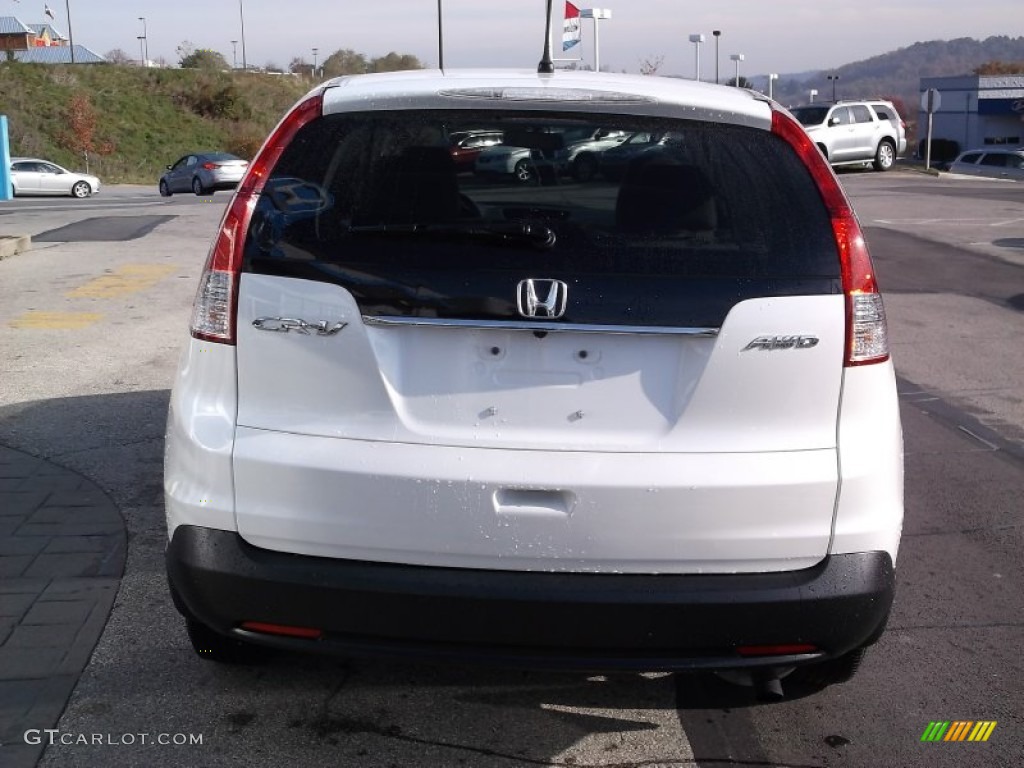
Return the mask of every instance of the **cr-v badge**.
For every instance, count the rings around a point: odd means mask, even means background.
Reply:
[[[326,321],[311,323],[301,319],[277,317],[263,317],[255,319],[252,323],[253,327],[259,330],[278,332],[284,332],[295,331],[302,334],[309,335],[313,331],[319,336],[331,336],[342,330],[348,324],[344,322],[330,323]]]
[[[818,337],[809,335],[797,335],[795,336],[760,336],[755,338],[745,347],[743,351],[755,349],[766,351],[785,349],[807,349],[816,346],[819,342]]]
[[[519,314],[524,317],[533,318],[546,318],[557,319],[564,315],[567,302],[567,285],[564,281],[549,279],[528,279],[520,281],[517,287],[517,306]]]

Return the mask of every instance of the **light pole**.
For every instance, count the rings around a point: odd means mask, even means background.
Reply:
[[[717,85],[720,81],[719,62],[719,41],[721,34],[721,30],[713,30],[712,34],[715,40],[715,82]]]
[[[586,8],[580,10],[580,14],[581,18],[589,18],[593,19],[594,36],[594,70],[600,73],[599,44],[599,21],[605,19],[609,19],[613,16],[611,9],[595,8]]]
[[[313,64],[312,77],[314,78],[316,77],[317,65],[318,48],[313,46],[312,50],[313,58]]]
[[[731,54],[730,58],[735,64],[735,78],[734,83],[735,87],[739,87],[739,63],[745,60],[744,54],[740,53],[738,54]]]
[[[773,87],[774,81],[778,79],[779,75],[776,73],[769,73],[768,78],[768,95],[769,99],[773,99]]]
[[[818,90],[816,89],[810,89],[809,92],[809,101],[813,103],[815,99],[818,95]]]
[[[247,66],[246,51],[244,31],[244,23],[243,4],[242,0],[239,0],[240,23],[241,31],[242,58],[243,64],[243,70],[247,72]]]
[[[833,104],[837,99],[837,95],[836,91],[837,87],[837,82],[841,77],[837,74],[831,74],[826,77],[831,82],[832,86],[832,98]]]
[[[144,42],[145,38],[141,35],[137,37],[140,47],[140,66],[145,67],[145,63]]]
[[[66,0],[66,10],[68,26],[70,53],[70,60],[73,65],[75,62],[75,50],[73,40],[72,24],[71,20],[69,0]]]
[[[695,81],[701,81],[700,58],[700,46],[706,39],[704,34],[689,34],[689,41],[695,45]]]
[[[143,42],[143,48],[142,67],[148,67],[148,37],[146,21],[145,17],[137,17],[142,22],[143,28],[143,36],[140,38]]]
[[[233,47],[233,69],[237,69],[237,46],[238,40],[230,40]]]

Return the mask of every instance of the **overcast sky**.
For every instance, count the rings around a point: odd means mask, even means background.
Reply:
[[[643,62],[664,58],[659,73],[694,76],[695,48],[687,39],[690,33],[705,33],[708,42],[702,48],[702,74],[709,80],[716,69],[713,30],[718,28],[721,78],[734,74],[733,52],[745,54],[740,74],[789,73],[827,69],[928,40],[1024,34],[1022,0],[847,0],[720,0],[702,3],[666,0],[600,0],[613,18],[600,22],[601,66],[636,73]],[[371,57],[393,52],[413,54],[429,65],[438,64],[436,0],[85,0],[0,0],[0,15],[15,15],[26,23],[49,21],[43,9],[47,3],[56,18],[51,24],[66,34],[68,4],[74,41],[103,55],[116,47],[137,58],[145,16],[150,59],[161,57],[176,65],[178,44],[188,39],[196,48],[212,48],[232,63],[234,39],[239,66],[242,60],[240,9],[244,18],[245,58],[250,65],[287,64],[298,55],[312,62],[312,47],[319,48],[319,61],[337,49],[348,48]],[[444,16],[443,33],[445,67],[535,67],[541,50],[546,0],[441,0]],[[593,63],[593,21],[583,21],[582,55],[585,63]],[[553,0],[558,43],[564,0]]]

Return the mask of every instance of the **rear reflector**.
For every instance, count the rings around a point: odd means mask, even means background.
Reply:
[[[814,644],[798,644],[751,645],[747,646],[738,646],[736,650],[738,654],[745,657],[798,655],[800,654],[817,653],[819,649]]]
[[[870,255],[854,211],[827,161],[800,124],[785,112],[772,110],[772,131],[790,144],[801,158],[816,184],[831,217],[833,232],[840,259],[843,289],[846,297],[846,342],[844,365],[853,366],[883,362],[889,358],[888,338],[884,311]]]
[[[319,629],[286,625],[282,625],[260,622],[249,621],[240,623],[240,628],[250,631],[259,633],[307,639],[320,639],[323,635],[323,631]]]
[[[245,173],[225,213],[207,260],[194,304],[191,333],[194,338],[234,345],[236,336],[237,286],[244,250],[244,242],[253,211],[269,174],[294,135],[304,126],[322,114],[323,90],[318,89],[292,109],[273,131]]]

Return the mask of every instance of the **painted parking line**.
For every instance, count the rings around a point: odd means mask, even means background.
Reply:
[[[113,272],[94,279],[65,294],[70,298],[113,298],[148,289],[175,270],[174,266],[166,265],[124,265]]]
[[[104,316],[100,313],[76,312],[53,312],[29,311],[10,321],[9,325],[17,329],[40,330],[69,330],[86,328],[99,321]]]

